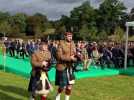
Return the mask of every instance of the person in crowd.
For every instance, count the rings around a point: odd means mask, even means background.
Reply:
[[[35,42],[34,41],[30,41],[29,50],[28,48],[29,54],[30,55],[32,55],[36,50],[35,46]]]
[[[6,53],[6,47],[3,41],[1,39],[0,42],[0,55],[4,55],[2,56],[4,57]]]
[[[124,63],[124,54],[123,50],[119,44],[117,44],[112,48],[111,53],[112,51],[112,60],[114,64],[115,68],[122,68],[124,65],[123,61]]]
[[[15,41],[12,40],[10,44],[9,50],[10,54],[11,57],[15,57],[15,45],[16,45]]]
[[[91,59],[91,55],[93,46],[92,43],[88,43],[87,48],[88,55],[89,59]]]
[[[131,46],[130,51],[132,55],[133,66],[134,64],[134,41]]]
[[[108,68],[110,68],[110,64],[112,64],[111,60],[112,62],[112,52],[107,48],[107,44],[106,43],[102,43],[104,44],[100,46],[99,51],[101,55],[102,53],[102,56],[100,58],[100,64],[102,69],[104,69],[104,65],[107,65]]]
[[[34,51],[37,51],[39,48],[40,41],[38,40],[34,43],[35,47],[34,45]]]
[[[10,43],[9,40],[5,40],[4,42],[6,49],[6,54],[10,53],[9,52]]]
[[[26,57],[24,56],[28,57],[28,55],[26,49],[26,44],[23,42],[22,41],[20,52],[23,59]]]
[[[89,61],[88,57],[89,59],[88,54],[86,46],[86,44],[83,40],[81,44],[81,49],[82,51],[81,50],[82,54],[83,59],[82,57],[83,66],[83,70],[88,70],[89,65]]]
[[[28,40],[26,44],[26,49],[29,56],[33,55],[32,54],[30,47],[30,41]]]
[[[77,61],[78,62],[74,63],[74,69],[75,71],[79,71],[83,70],[81,67],[82,63],[82,59],[83,57],[81,47],[81,41],[78,41],[76,45],[76,53]]]
[[[55,45],[55,42],[51,41],[50,46],[49,44],[49,49],[51,53],[51,58],[52,56],[51,62],[52,64],[56,64],[57,63],[56,58],[56,51],[57,49]]]
[[[100,61],[99,60],[101,55],[98,50],[97,43],[95,42],[91,43],[93,44],[92,51],[91,55],[92,61],[95,67],[98,68],[95,66],[100,64]]]
[[[19,39],[16,44],[16,46],[17,58],[19,57],[20,53],[20,49],[21,45]]]

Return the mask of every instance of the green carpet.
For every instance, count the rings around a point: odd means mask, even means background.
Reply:
[[[120,70],[120,74],[125,75],[134,76],[134,67],[128,67],[126,70],[122,69]]]
[[[25,60],[13,58],[8,56],[6,56],[5,70],[8,72],[11,72],[25,77],[29,77],[30,76],[31,68],[31,63],[30,65],[29,60],[27,57]],[[91,77],[95,77],[106,76],[117,75],[121,72],[119,70],[113,69],[108,69],[106,68],[103,70],[99,68],[94,68],[92,65],[89,69],[89,71],[80,71],[75,73],[76,79]],[[54,81],[55,79],[55,68],[53,68],[56,66],[53,66],[53,67],[49,72],[49,77],[51,81]],[[3,58],[0,54],[0,65],[1,67],[4,65]],[[0,68],[2,69],[4,68]]]

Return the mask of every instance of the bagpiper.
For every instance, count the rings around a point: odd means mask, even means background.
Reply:
[[[49,92],[52,88],[52,87],[48,79],[48,77],[47,73],[50,66],[50,63],[51,55],[48,49],[48,44],[45,42],[41,42],[40,45],[39,50],[35,51],[32,55],[31,57],[31,61],[32,69],[31,76],[29,84],[28,91],[30,92],[31,96],[30,95],[30,100],[35,100],[36,96],[37,95],[41,95],[41,100],[46,100],[46,98]]]
[[[57,58],[56,73],[56,78],[55,85],[58,86],[58,92],[57,90],[56,100],[60,100],[60,96],[63,91],[64,89],[65,91],[65,100],[69,100],[71,93],[72,87],[75,82],[75,78],[73,68],[73,63],[77,61],[76,56],[75,58],[76,54],[76,48],[74,42],[72,40],[72,33],[70,32],[65,32],[64,37],[65,35],[65,40],[61,40],[59,43],[57,50]]]

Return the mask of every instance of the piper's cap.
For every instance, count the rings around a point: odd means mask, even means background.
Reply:
[[[72,33],[70,32],[65,32],[64,35],[72,35]]]

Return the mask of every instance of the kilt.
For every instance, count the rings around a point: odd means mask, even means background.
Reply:
[[[28,91],[30,92],[35,96],[37,94],[43,95],[44,94],[48,94],[49,91],[51,87],[49,80],[47,78],[46,72],[44,72],[36,71],[35,75],[31,75],[30,82],[29,81]],[[46,85],[43,85],[44,84]]]
[[[55,81],[55,85],[59,86],[60,88],[64,88],[65,86],[74,84],[75,78],[75,77],[74,73],[73,68],[69,67],[71,68],[66,68],[62,71],[60,71],[56,69],[56,74]]]

